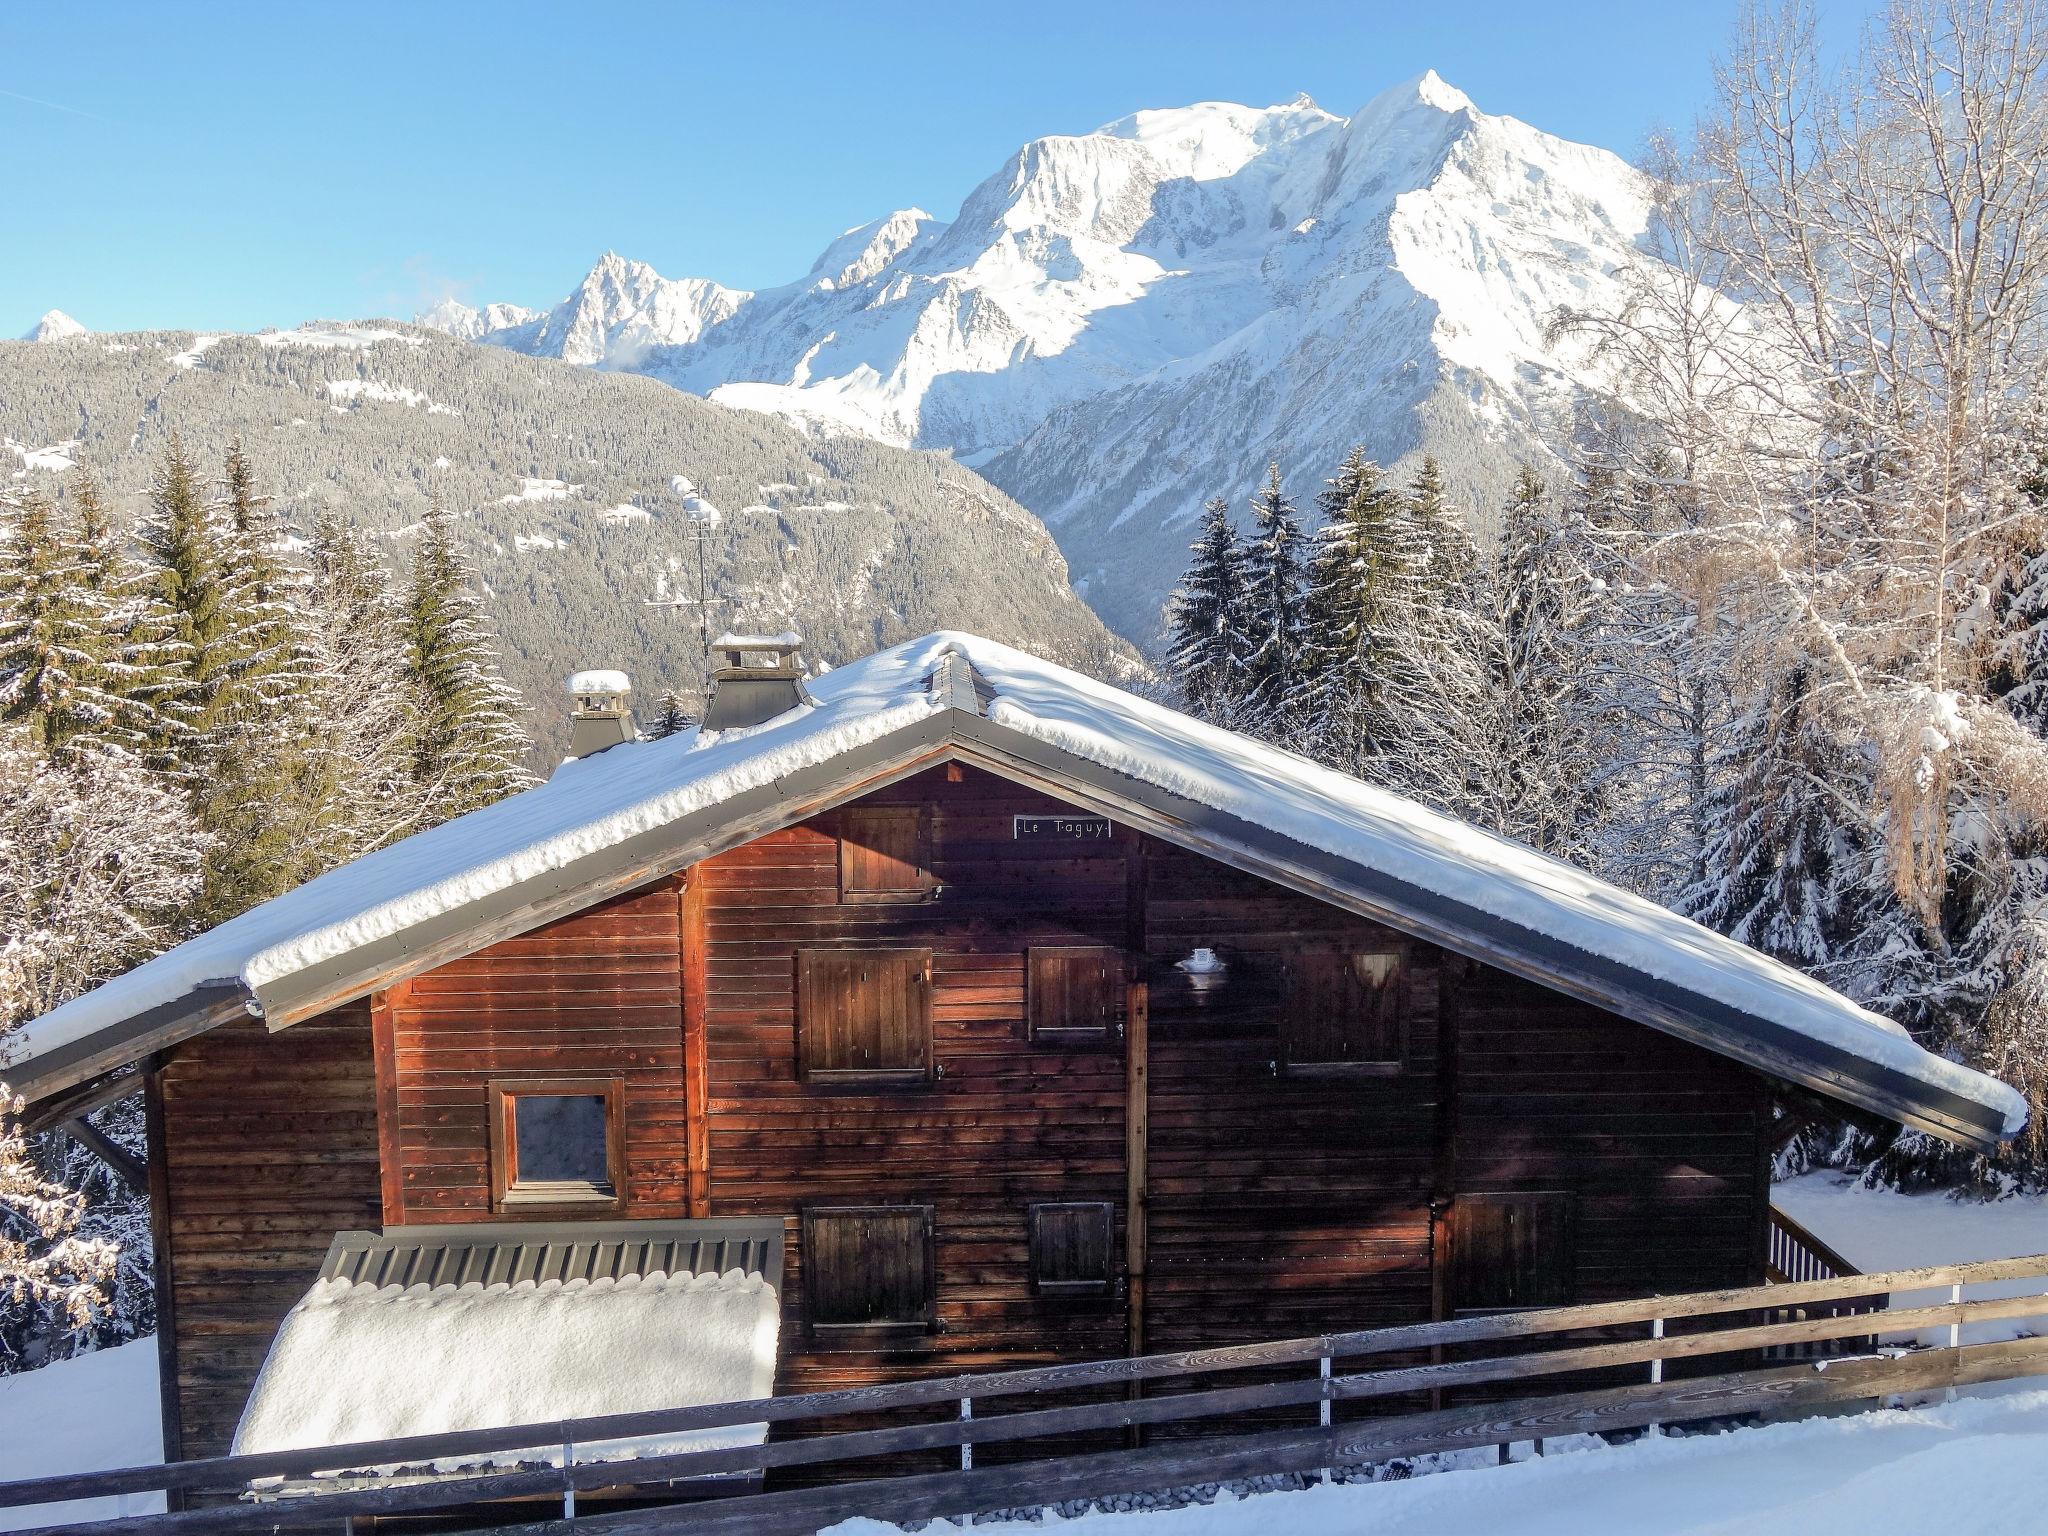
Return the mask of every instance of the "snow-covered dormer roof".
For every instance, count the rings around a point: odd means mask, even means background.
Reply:
[[[252,1008],[276,1029],[799,819],[895,777],[952,757],[1037,783],[1115,818],[1727,1055],[1765,1072],[1969,1145],[1988,1147],[2025,1124],[2025,1100],[1996,1080],[1919,1048],[1903,1030],[1790,967],[1568,865],[1394,795],[1016,650],[971,635],[941,632],[889,648],[810,681],[810,703],[747,730],[691,730],[566,764],[545,784],[367,855],[211,930],[23,1027],[1,1072],[32,1097],[46,1097]]]

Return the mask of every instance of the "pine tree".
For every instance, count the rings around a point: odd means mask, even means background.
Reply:
[[[1248,686],[1250,655],[1246,553],[1225,501],[1219,497],[1206,502],[1197,540],[1190,546],[1192,559],[1169,605],[1169,660],[1179,696],[1191,713],[1209,722],[1228,727],[1238,723],[1244,707]]]
[[[315,519],[307,549],[308,568],[301,597],[302,635],[294,642],[310,661],[303,705],[310,722],[300,763],[302,815],[292,838],[307,864],[307,877],[422,828],[433,814],[430,800],[413,777],[415,728],[420,709],[410,677],[405,623],[388,575],[364,536],[346,527],[333,511],[324,511]]]
[[[1504,508],[1502,538],[1490,576],[1492,614],[1498,634],[1486,683],[1487,749],[1476,769],[1487,778],[1475,791],[1488,807],[1486,819],[1500,830],[1561,857],[1585,859],[1598,810],[1588,769],[1599,760],[1581,642],[1588,617],[1590,587],[1543,480],[1525,465]]]
[[[165,711],[165,702],[179,694],[181,652],[172,636],[173,620],[150,574],[136,563],[92,476],[80,469],[67,486],[67,500],[78,535],[78,600],[89,610],[95,631],[96,678],[108,701],[110,718],[94,735],[109,744],[146,757],[153,743],[168,743],[181,732],[184,723]]]
[[[82,585],[77,542],[60,529],[55,506],[42,493],[32,490],[0,503],[0,649],[0,719],[22,723],[32,743],[46,750],[60,749],[82,733],[106,728],[116,711],[99,684],[101,637]]]
[[[1326,519],[1307,581],[1307,715],[1315,755],[1356,776],[1405,785],[1399,762],[1417,742],[1430,706],[1428,660],[1422,649],[1428,556],[1406,504],[1360,447],[1353,450],[1318,500]]]
[[[420,718],[414,737],[413,778],[428,791],[441,815],[453,816],[483,805],[533,782],[523,763],[530,742],[518,722],[518,698],[502,679],[468,566],[456,547],[451,515],[436,502],[427,510],[414,558],[405,612],[409,676],[419,701]]]
[[[140,529],[140,541],[150,561],[165,630],[160,642],[175,662],[158,695],[164,730],[152,745],[154,760],[192,782],[204,782],[212,765],[209,759],[217,744],[215,729],[232,671],[216,542],[196,472],[179,437],[173,435],[152,481],[150,513]]]
[[[218,545],[217,566],[222,608],[230,622],[232,688],[229,707],[236,719],[266,733],[279,718],[290,713],[316,665],[299,630],[298,607],[303,598],[303,578],[282,564],[276,553],[283,533],[265,497],[259,493],[252,468],[238,438],[227,449],[213,519]]]
[[[696,723],[694,718],[688,711],[679,695],[673,690],[667,690],[662,695],[658,713],[649,733],[652,739],[664,739],[679,734]]]
[[[1290,746],[1300,738],[1306,701],[1308,637],[1305,564],[1307,544],[1292,497],[1285,494],[1277,462],[1270,464],[1267,480],[1251,501],[1252,527],[1246,562],[1247,611],[1251,619],[1252,652],[1247,669],[1246,725],[1266,738]]]

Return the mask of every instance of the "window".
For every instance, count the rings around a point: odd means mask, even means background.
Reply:
[[[819,1330],[931,1329],[935,1324],[934,1214],[930,1205],[814,1207],[804,1212],[801,1256],[809,1324]]]
[[[613,1212],[622,1204],[621,1080],[617,1078],[581,1078],[577,1079],[503,1080],[490,1084],[490,1148],[493,1208],[500,1209],[540,1206],[569,1207],[594,1214]]]
[[[1107,1202],[1036,1203],[1028,1209],[1032,1284],[1035,1291],[1043,1295],[1108,1295],[1115,1279],[1114,1206]]]
[[[1123,981],[1122,952],[1108,947],[1031,947],[1027,952],[1027,1013],[1030,1038],[1035,1041],[1098,1041],[1108,1039],[1115,1030]]]
[[[1486,1312],[1571,1304],[1575,1291],[1575,1243],[1573,1197],[1567,1192],[1460,1194],[1450,1212],[1451,1303],[1456,1312]]]
[[[1298,951],[1285,957],[1285,999],[1279,1030],[1283,1065],[1292,1072],[1394,1075],[1399,1071],[1406,1044],[1406,1021],[1403,995],[1406,970],[1402,950],[1392,947],[1373,949],[1347,947]]]
[[[928,900],[935,887],[931,871],[928,820],[921,809],[914,807],[850,807],[840,811],[840,899],[851,904]]]
[[[931,1075],[931,951],[927,949],[811,949],[797,952],[799,1066],[805,1081],[856,1086],[921,1082]]]

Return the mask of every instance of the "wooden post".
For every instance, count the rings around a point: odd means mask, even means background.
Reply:
[[[170,1228],[171,1219],[163,1074],[165,1056],[160,1053],[143,1064],[145,1152],[156,1311],[156,1350],[158,1367],[162,1454],[167,1463],[183,1460],[182,1400],[180,1396],[176,1288]],[[183,1489],[167,1489],[166,1512],[177,1513],[186,1506]]]
[[[406,1221],[395,1030],[395,1011],[405,990],[404,982],[371,994],[372,1048],[380,1179],[380,1222],[386,1226],[403,1225]]]
[[[1127,993],[1126,1034],[1126,1253],[1127,1355],[1142,1356],[1146,1347],[1145,1313],[1147,1300],[1149,1091],[1149,984],[1141,979],[1130,983]],[[1132,1425],[1126,1438],[1134,1448],[1145,1443],[1143,1427]],[[1132,1380],[1127,1396],[1134,1400],[1144,1397],[1143,1381]]]
[[[681,1012],[682,1016],[688,1216],[694,1219],[711,1216],[711,1189],[709,1177],[707,1008],[708,1004],[708,948],[707,894],[700,866],[693,866],[680,877]]]
[[[1126,1057],[1126,1099],[1127,1229],[1126,1240],[1128,1312],[1127,1354],[1137,1356],[1145,1352],[1145,1313],[1147,1262],[1147,1173],[1149,1126],[1149,986],[1141,979],[1130,984],[1127,994]]]

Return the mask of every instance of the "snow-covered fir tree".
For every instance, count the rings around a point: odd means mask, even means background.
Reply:
[[[1227,727],[1240,721],[1248,694],[1252,645],[1246,550],[1226,501],[1218,496],[1205,504],[1191,560],[1168,608],[1168,658],[1174,686],[1183,705],[1199,718]]]
[[[496,652],[482,613],[472,573],[456,545],[452,516],[436,502],[425,516],[415,550],[405,605],[408,677],[418,700],[419,717],[413,736],[414,776],[444,813],[452,815],[486,804],[533,781],[524,761],[530,744],[520,724],[518,698],[499,675]]]
[[[106,633],[83,580],[77,543],[60,525],[56,505],[39,491],[30,490],[0,500],[0,720],[19,722],[37,747],[56,750],[82,734],[107,728],[116,716],[116,705],[102,691],[100,658]]]
[[[695,719],[677,692],[671,689],[663,692],[655,718],[647,731],[652,739],[665,739],[680,733],[695,724]]]
[[[1324,519],[1306,581],[1307,640],[1303,716],[1314,742],[1312,754],[1358,777],[1404,786],[1415,776],[1409,770],[1434,709],[1430,661],[1423,639],[1434,597],[1428,588],[1431,554],[1408,502],[1360,448],[1354,448],[1318,498]]]
[[[1310,546],[1292,497],[1284,489],[1277,463],[1270,464],[1265,482],[1251,500],[1251,522],[1245,563],[1247,610],[1251,617],[1251,651],[1248,661],[1244,724],[1269,740],[1292,746],[1300,740],[1305,722],[1309,645],[1306,600],[1306,564]]]

